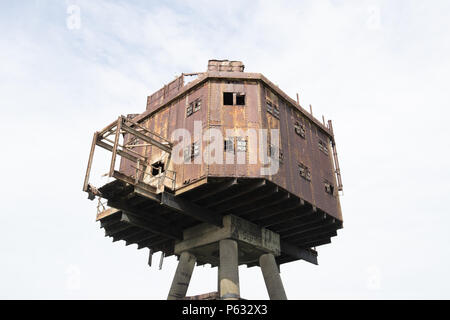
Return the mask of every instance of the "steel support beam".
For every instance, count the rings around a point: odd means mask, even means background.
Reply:
[[[151,232],[157,234],[167,237],[171,239],[182,239],[182,231],[174,229],[169,229],[164,227],[155,221],[152,221],[138,217],[127,211],[123,211],[122,214],[121,221]]]
[[[161,204],[169,208],[182,213],[186,215],[190,216],[200,221],[209,223],[218,226],[222,226],[222,216],[210,210],[201,207],[188,200],[183,199],[175,196],[164,191],[161,195]]]
[[[317,254],[317,252],[313,250],[300,248],[288,242],[281,240],[280,244],[281,248],[281,251],[287,255],[297,259],[301,259],[316,265],[318,265]]]

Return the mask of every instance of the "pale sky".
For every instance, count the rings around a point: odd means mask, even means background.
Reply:
[[[121,115],[144,112],[147,96],[181,73],[205,71],[208,59],[242,60],[246,66],[245,71],[262,73],[294,99],[297,91],[304,108],[312,103],[314,116],[333,120],[344,186],[344,195],[341,200],[345,226],[329,244],[319,248],[319,267],[300,261],[282,265],[281,272],[288,299],[347,299],[450,298],[450,239],[449,180],[450,130],[448,124],[450,112],[450,2],[446,1],[215,1],[62,1],[2,1],[0,5],[0,103],[2,114],[1,131],[5,133],[0,164],[2,169],[0,232],[0,299],[166,299],[176,266],[175,257],[165,259],[162,271],[147,265],[148,250],[110,241],[95,221],[96,205],[81,191],[92,134]],[[268,299],[260,269],[240,267],[241,295],[247,299]],[[217,290],[217,268],[198,267],[194,271],[188,296]],[[73,16],[79,8],[80,24]]]

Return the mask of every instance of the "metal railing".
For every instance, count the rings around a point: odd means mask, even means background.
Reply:
[[[168,167],[170,162],[170,157],[173,145],[170,141],[160,135],[153,132],[144,127],[140,124],[129,119],[123,116],[119,116],[118,119],[107,126],[103,130],[94,133],[83,187],[83,191],[90,193],[90,198],[95,195],[101,196],[96,188],[89,184],[89,178],[92,166],[95,147],[98,146],[112,153],[109,169],[107,176],[115,178],[133,184],[149,184],[150,179],[144,179],[145,175],[149,175],[157,180],[156,187],[158,189],[166,185],[166,179],[170,181],[169,186],[175,190],[176,180],[176,172],[168,169],[160,171],[158,175],[153,175],[146,172],[146,168],[154,169],[155,167],[150,164],[148,155],[137,152],[134,148],[152,146],[168,154],[167,162],[164,166]],[[129,160],[133,163],[136,163],[136,167],[130,166],[136,169],[134,177],[115,170],[117,156]],[[127,142],[120,143],[120,134],[128,135]],[[143,143],[134,143],[138,141]]]

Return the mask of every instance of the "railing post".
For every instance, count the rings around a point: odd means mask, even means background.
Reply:
[[[96,144],[98,135],[98,132],[95,132],[94,134],[90,152],[85,178],[83,187],[83,191],[85,191],[86,192],[88,188],[89,178],[92,165],[93,158]]]
[[[114,173],[115,164],[117,152],[118,145],[119,143],[120,133],[121,129],[122,117],[119,117],[117,121],[116,131],[114,145],[112,151],[112,156],[110,169],[109,173],[109,177],[112,177]]]

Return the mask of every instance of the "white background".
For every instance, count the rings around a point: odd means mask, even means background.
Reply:
[[[0,95],[2,144],[0,162],[1,173],[0,254],[0,298],[108,299],[112,298],[165,299],[177,264],[174,257],[165,259],[162,271],[147,266],[147,251],[105,238],[95,221],[95,203],[89,201],[81,190],[92,134],[122,114],[143,112],[147,96],[181,73],[205,71],[208,59],[242,60],[248,72],[261,72],[292,97],[299,91],[302,106],[313,105],[314,116],[333,120],[341,166],[345,194],[341,199],[345,224],[332,243],[319,248],[319,267],[300,261],[283,265],[281,271],[288,297],[292,299],[341,299],[450,298],[449,199],[449,117],[450,45],[449,2],[445,1],[245,1],[170,1],[166,3],[142,1],[0,1]],[[241,295],[246,299],[268,298],[259,269],[242,267],[240,271]],[[213,292],[216,288],[216,269],[201,267],[195,269],[188,295]]]

